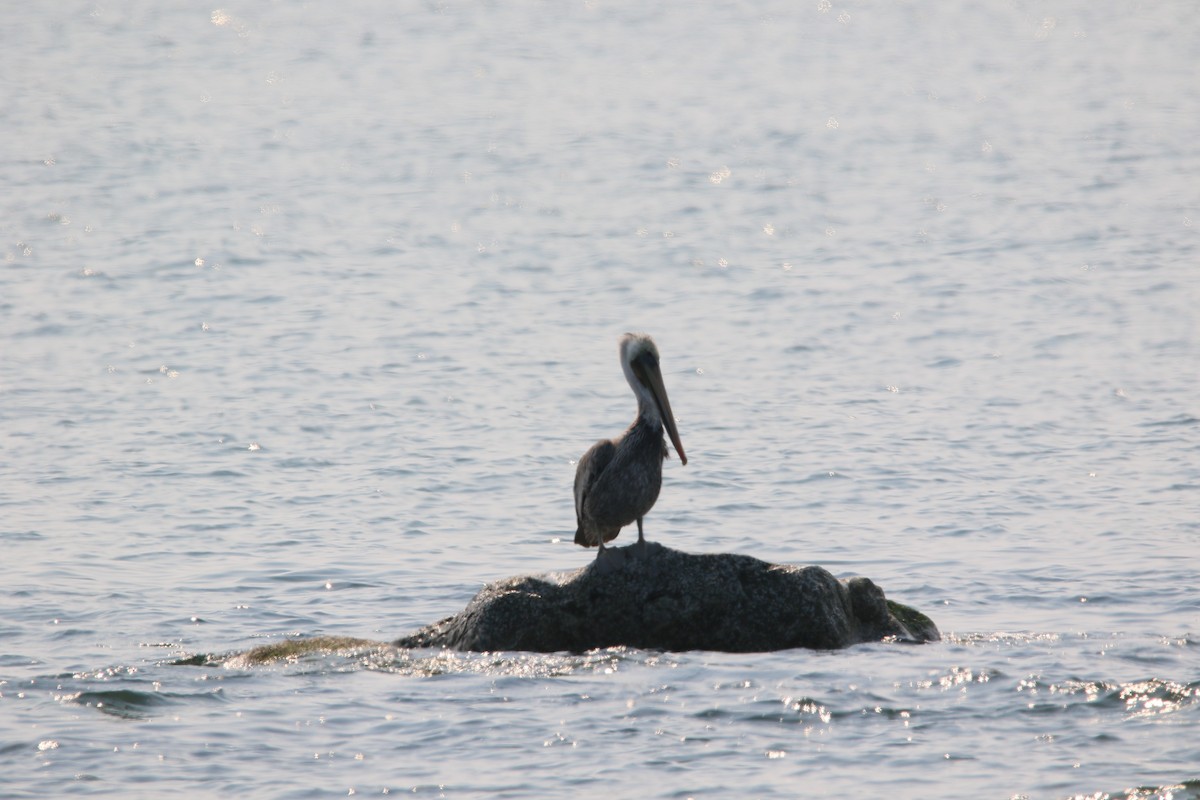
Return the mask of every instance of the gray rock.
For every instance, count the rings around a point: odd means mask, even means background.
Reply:
[[[731,554],[692,555],[649,543],[608,549],[603,557],[565,576],[521,576],[489,584],[458,615],[441,620],[395,642],[396,647],[444,647],[468,651],[526,650],[539,652],[580,651],[620,645],[670,651],[703,650],[750,652],[797,648],[831,649],[889,638],[913,643],[940,639],[935,623],[916,610],[888,600],[870,579],[856,577],[840,581],[822,567],[777,565],[747,556]]]

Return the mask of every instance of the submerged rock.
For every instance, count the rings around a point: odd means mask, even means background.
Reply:
[[[231,654],[198,653],[169,662],[173,666],[228,667],[239,669],[282,662],[293,662],[310,657],[335,654],[356,654],[366,651],[388,651],[396,649],[391,643],[343,636],[317,636],[303,638],[285,639],[259,646],[247,651]]]
[[[775,565],[749,556],[729,554],[692,555],[651,543],[608,549],[603,557],[565,576],[521,576],[489,584],[458,615],[441,620],[393,643],[398,647],[443,647],[472,651],[522,650],[540,652],[581,651],[620,645],[645,649],[750,652],[796,648],[835,649],[859,643],[891,639],[909,642],[935,641],[941,638],[933,621],[916,610],[888,600],[873,582],[861,576],[840,581],[822,567]]]

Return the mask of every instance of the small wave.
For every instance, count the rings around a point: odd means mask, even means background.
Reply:
[[[1165,420],[1154,421],[1141,424],[1141,427],[1151,428],[1170,427],[1180,427],[1193,426],[1200,423],[1200,419],[1187,414],[1179,414]]]
[[[832,480],[849,479],[846,475],[834,470],[827,470],[814,473],[795,482],[798,485],[828,480]]]
[[[1033,643],[1051,643],[1058,642],[1061,638],[1060,634],[1052,633],[1022,632],[1012,632],[999,631],[995,632],[950,633],[942,635],[945,642],[969,646],[1001,644],[1017,646]]]
[[[1090,794],[1080,794],[1072,795],[1068,800],[1200,800],[1200,780],[1188,780],[1179,784],[1154,787],[1139,787],[1110,792],[1100,791]]]
[[[1122,707],[1129,717],[1152,717],[1170,714],[1200,703],[1200,682],[1184,684],[1169,680],[1151,679],[1137,682],[1123,684],[1111,691],[1105,699],[1108,703]]]
[[[1067,711],[1084,706],[1102,710],[1123,712],[1127,719],[1165,716],[1200,704],[1200,683],[1183,683],[1157,678],[1131,682],[1113,683],[1100,680],[1070,679],[1054,682],[1046,682],[1031,676],[1018,682],[1017,691],[1046,699],[1029,703],[1025,708],[1032,713]]]
[[[201,694],[191,694],[183,695],[131,689],[117,689],[100,691],[83,691],[71,696],[61,698],[86,707],[94,708],[102,713],[126,719],[150,719],[155,715],[155,711],[164,707],[198,700],[211,700],[218,699],[220,690]]]

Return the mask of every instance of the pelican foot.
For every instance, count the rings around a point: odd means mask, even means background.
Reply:
[[[652,558],[657,556],[663,552],[664,548],[661,544],[656,543],[652,543],[642,539],[637,542],[626,549],[632,557],[642,560]]]

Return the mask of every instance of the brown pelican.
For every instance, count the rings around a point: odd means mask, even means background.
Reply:
[[[574,493],[578,527],[574,543],[587,547],[599,546],[598,557],[605,552],[605,543],[618,535],[622,527],[636,521],[638,526],[638,544],[644,544],[642,518],[655,504],[661,488],[662,463],[669,452],[661,435],[664,426],[683,465],[687,462],[662,379],[657,348],[648,335],[627,333],[620,339],[619,350],[624,374],[637,399],[638,407],[637,418],[619,438],[598,441],[579,459],[574,484]]]

